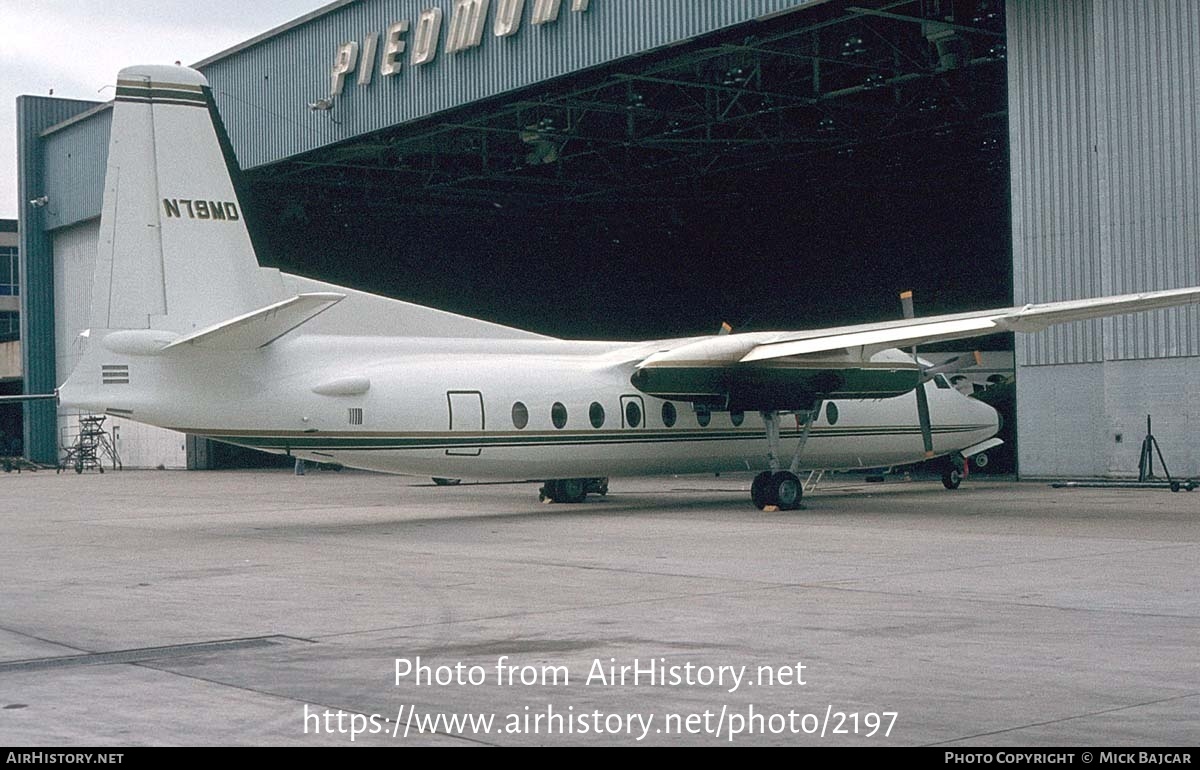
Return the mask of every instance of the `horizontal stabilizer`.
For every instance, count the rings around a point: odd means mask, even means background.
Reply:
[[[214,350],[251,350],[264,347],[345,298],[344,294],[322,292],[300,294],[291,298],[210,326],[178,339],[165,347],[164,351],[190,346]]]

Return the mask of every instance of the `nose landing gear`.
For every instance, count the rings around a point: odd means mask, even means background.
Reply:
[[[959,454],[955,454],[947,458],[948,461],[942,472],[942,482],[944,487],[948,490],[957,490],[960,486],[963,480],[969,473],[969,463]]]

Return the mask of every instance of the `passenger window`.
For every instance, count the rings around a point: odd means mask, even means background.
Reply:
[[[627,402],[625,412],[627,426],[633,428],[640,427],[642,416],[640,407],[636,401],[631,400]]]
[[[934,380],[936,387],[940,389],[951,389],[951,387],[942,375],[938,374],[940,375],[935,375]]]
[[[743,424],[745,415],[743,411],[734,411],[730,413],[731,421],[734,427],[739,427]]]
[[[669,428],[674,426],[677,420],[677,413],[676,408],[672,402],[664,402],[662,409],[662,420],[664,425]]]
[[[562,403],[556,402],[552,405],[551,414],[552,423],[556,429],[561,429],[566,425],[568,416],[566,408]]]
[[[826,408],[826,419],[828,424],[832,426],[836,424],[839,418],[839,410],[835,403],[829,402]]]
[[[593,402],[590,407],[589,412],[589,418],[592,426],[597,429],[601,428],[605,421],[605,411],[602,405],[597,402]]]
[[[528,425],[529,414],[527,408],[523,403],[518,401],[513,404],[512,411],[512,422],[515,428],[519,429],[523,429]]]
[[[711,412],[708,407],[697,405],[696,408],[696,416],[698,424],[702,427],[707,427],[711,421]]]

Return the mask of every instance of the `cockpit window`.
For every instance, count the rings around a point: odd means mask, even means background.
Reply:
[[[934,380],[936,387],[940,389],[950,389],[951,387],[947,381],[945,380],[944,376],[939,374],[940,375],[935,375]]]

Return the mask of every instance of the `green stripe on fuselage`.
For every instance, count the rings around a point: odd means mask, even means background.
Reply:
[[[286,433],[270,435],[213,431],[201,431],[173,428],[180,431],[228,443],[262,449],[391,450],[432,450],[466,448],[509,448],[561,446],[629,445],[633,444],[754,440],[765,440],[765,432],[732,430],[716,431],[665,431],[632,429],[624,431],[596,432],[466,434],[433,433],[423,434],[354,434]],[[860,437],[908,436],[919,437],[921,431],[915,425],[863,428],[814,428],[809,439]],[[934,426],[935,436],[978,431],[988,427],[983,425]],[[783,431],[783,438],[798,438],[799,430]]]

